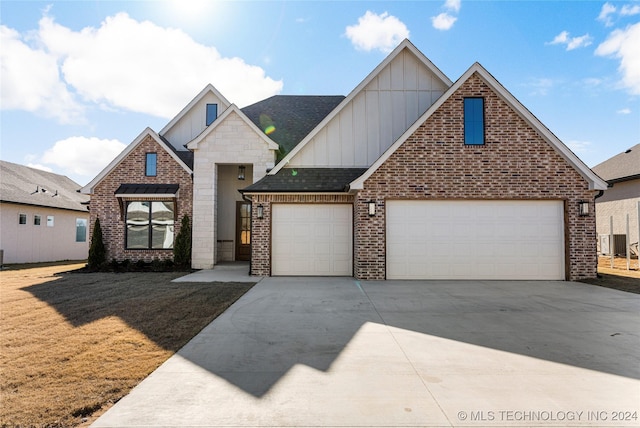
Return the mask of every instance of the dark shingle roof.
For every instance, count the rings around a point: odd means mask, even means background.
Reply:
[[[363,174],[368,168],[283,168],[274,175],[268,175],[257,182],[240,191],[246,193],[294,192],[343,192],[347,190],[348,184]]]
[[[89,200],[89,196],[78,193],[81,186],[67,177],[33,168],[4,161],[0,161],[0,198],[1,202],[7,202],[87,212],[86,204]]]
[[[186,150],[179,150],[175,147],[163,136],[159,135],[160,138],[168,147],[170,149],[193,171],[194,156],[193,152]]]
[[[283,153],[287,153],[301,141],[334,109],[344,100],[345,96],[303,96],[277,95],[241,109],[244,114],[260,129],[264,132],[274,141],[279,144]],[[270,126],[274,127],[272,131],[267,130]]]
[[[592,170],[602,178],[608,182],[625,181],[625,179],[638,178],[640,175],[640,144],[637,144],[626,151],[615,156],[593,167]]]
[[[154,194],[174,194],[178,192],[179,186],[178,184],[121,184],[115,192],[116,195],[121,194],[142,194],[151,196]]]

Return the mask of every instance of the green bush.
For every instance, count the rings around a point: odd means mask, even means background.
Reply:
[[[106,259],[106,250],[103,239],[103,236],[100,224],[99,218],[96,218],[92,234],[88,257],[88,266],[93,269],[97,269],[105,263]]]
[[[189,217],[186,214],[182,219],[180,231],[176,237],[173,250],[175,267],[186,268],[191,265],[191,256],[192,234]]]

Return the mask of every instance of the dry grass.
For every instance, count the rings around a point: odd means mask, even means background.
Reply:
[[[173,283],[169,282],[184,273],[62,273],[84,266],[80,264],[6,270],[0,273],[0,426],[67,427],[85,425],[123,396],[249,289],[253,284],[225,283]]]

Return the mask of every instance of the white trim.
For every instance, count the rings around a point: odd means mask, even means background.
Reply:
[[[84,194],[92,194],[95,187],[97,185],[118,165],[148,136],[151,136],[187,173],[192,174],[192,170],[184,163],[172,149],[168,147],[155,131],[148,127],[115,158],[89,183],[80,189],[80,192]]]
[[[267,144],[269,149],[274,150],[279,150],[279,145],[272,140],[265,134],[234,104],[233,104],[225,110],[218,118],[201,133],[187,144],[186,147],[190,150],[195,150],[198,148],[198,144],[210,134],[233,112],[237,113],[244,122]]]
[[[342,111],[344,107],[350,103],[373,79],[405,49],[407,49],[412,53],[432,72],[448,87],[452,85],[451,80],[440,70],[419,50],[407,39],[406,39],[398,45],[380,64],[328,115],[298,144],[267,174],[274,175],[281,169],[288,164],[291,159],[319,133],[330,121]]]
[[[223,105],[224,109],[228,108],[231,104],[212,84],[208,84],[201,92],[170,121],[165,127],[160,130],[159,134],[164,135],[181,119],[201,100],[209,93],[211,93],[218,98],[219,98]]]
[[[447,100],[475,73],[501,98],[549,144],[572,166],[579,172],[588,183],[590,190],[606,190],[608,184],[598,176],[565,145],[489,73],[486,69],[476,62],[404,133],[378,158],[364,174],[349,184],[350,190],[362,190],[365,182],[403,143]]]

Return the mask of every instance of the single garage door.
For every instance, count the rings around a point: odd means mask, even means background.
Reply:
[[[387,279],[528,279],[561,280],[565,279],[563,201],[388,201],[386,205]]]
[[[272,275],[331,276],[351,276],[353,271],[352,264],[352,205],[338,204],[273,204],[272,209]]]

